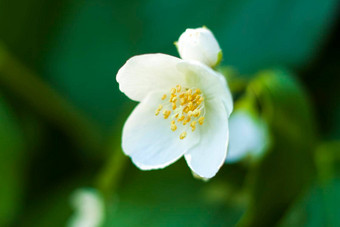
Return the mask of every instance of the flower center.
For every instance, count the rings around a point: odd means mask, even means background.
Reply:
[[[187,135],[187,130],[190,126],[192,132],[194,132],[197,124],[202,125],[204,122],[205,109],[204,108],[204,98],[202,93],[200,89],[196,88],[182,88],[179,84],[174,88],[172,88],[168,94],[164,94],[161,98],[162,102],[155,111],[155,115],[158,116],[163,109],[163,115],[164,119],[168,119],[170,116],[170,127],[172,131],[176,131],[178,127],[182,128],[182,132],[180,135],[180,139],[184,139]]]

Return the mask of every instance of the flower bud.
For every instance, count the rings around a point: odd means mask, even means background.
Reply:
[[[187,60],[196,60],[211,67],[213,67],[219,64],[222,58],[222,52],[218,43],[213,34],[210,30],[205,27],[194,29],[187,29],[180,37],[176,45],[178,49],[180,55],[182,59]]]

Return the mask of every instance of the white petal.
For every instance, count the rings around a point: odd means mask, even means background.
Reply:
[[[146,54],[133,57],[128,60],[117,73],[116,79],[119,84],[119,89],[124,93],[131,99],[137,101],[141,101],[149,92],[154,90],[161,89],[169,90],[174,87],[178,84],[182,84],[184,79],[182,75],[178,71],[176,67],[177,63],[181,62],[181,59],[167,55],[163,54]]]
[[[203,178],[210,178],[214,176],[218,171],[223,164],[225,160],[227,154],[228,138],[228,117],[223,104],[219,99],[215,99],[206,104],[207,112],[206,110],[205,120],[204,124],[200,126],[200,143],[194,147],[190,149],[190,151],[185,154],[185,158],[188,164],[192,171],[198,175]]]
[[[125,153],[131,157],[135,165],[144,170],[164,168],[179,159],[182,155],[199,142],[199,130],[188,134],[186,138],[182,140],[178,139],[181,132],[179,127],[175,132],[171,131],[170,126],[171,119],[164,119],[162,114],[155,116],[155,111],[160,103],[163,92],[151,92],[134,110],[127,120],[123,129],[122,146]]]
[[[184,74],[186,79],[186,82],[190,88],[190,86],[195,86],[201,89],[204,93],[205,99],[213,99],[218,98],[222,100],[227,110],[228,116],[230,115],[233,109],[233,102],[231,93],[224,76],[203,64],[196,61],[182,61],[177,64],[178,70]]]
[[[245,111],[240,110],[233,113],[230,118],[229,128],[230,134],[230,139],[228,156],[225,163],[232,163],[236,162],[240,160],[248,155],[254,158],[261,156],[266,148],[268,144],[268,131],[265,123],[259,119],[255,118]]]
[[[104,203],[102,196],[95,189],[89,188],[83,188],[77,190],[72,196],[71,205],[75,208],[75,212],[70,219],[68,225],[70,227],[95,227],[100,226],[104,219],[105,210]]]
[[[202,27],[204,28],[191,29],[187,29],[180,37],[177,43],[178,50],[180,55],[182,59],[187,60],[195,60],[212,67],[218,64],[222,57],[222,53],[218,43],[213,34],[208,28]]]

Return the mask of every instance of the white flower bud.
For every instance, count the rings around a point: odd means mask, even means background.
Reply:
[[[205,27],[201,28],[193,29],[187,29],[180,37],[176,45],[178,49],[180,55],[182,59],[187,60],[196,60],[211,67],[213,67],[219,64],[222,58],[222,52],[220,47],[212,32]]]

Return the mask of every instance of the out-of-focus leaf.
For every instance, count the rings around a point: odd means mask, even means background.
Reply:
[[[227,1],[223,0],[205,1],[192,0],[188,1],[177,0],[173,1],[165,1],[151,0],[145,6],[144,34],[142,42],[145,47],[144,51],[151,51],[146,49],[151,44],[148,44],[150,37],[154,37],[151,48],[152,52],[159,51],[160,48],[169,47],[169,37],[176,41],[180,33],[188,27],[196,27],[205,25],[212,29],[220,43],[224,54],[225,63],[234,66],[243,73],[248,73],[273,66],[280,65],[288,67],[296,67],[306,63],[320,46],[336,15],[338,2],[334,0],[321,1],[317,0],[254,0],[250,1],[244,0],[235,0]],[[171,53],[177,54],[173,50]]]
[[[340,141],[336,142],[330,142],[321,144],[317,149],[316,158],[318,169],[318,175],[319,181],[315,182],[309,190],[294,205],[280,223],[280,227],[306,227],[329,226],[340,226],[340,206],[339,208],[340,200],[340,171],[339,167],[340,161]]]
[[[66,226],[67,223],[72,214],[71,203],[71,194],[84,184],[84,182],[88,182],[90,177],[88,176],[75,176],[77,177],[72,177],[62,182],[52,190],[47,191],[43,194],[33,203],[28,204],[26,210],[20,218],[16,221],[17,226],[26,226],[43,227],[47,226],[52,227]]]
[[[36,114],[45,119],[58,128],[71,138],[73,142],[83,149],[85,151],[89,151],[89,155],[97,155],[98,151],[101,147],[101,133],[94,124],[90,121],[79,111],[52,88],[49,86],[35,74],[32,72],[13,56],[10,53],[0,39],[0,88],[4,89],[17,98],[26,106],[32,109]]]
[[[16,213],[20,208],[22,200],[22,196],[24,185],[24,177],[23,173],[24,167],[23,162],[24,152],[24,140],[22,132],[15,117],[9,107],[5,102],[4,98],[0,94],[0,182],[0,226],[7,226]]]
[[[272,147],[267,155],[259,165],[255,167],[249,180],[251,192],[251,201],[248,209],[240,224],[242,226],[272,226],[277,223],[290,205],[310,182],[314,172],[313,159],[313,151],[315,148],[316,139],[313,112],[310,106],[305,92],[294,78],[287,72],[277,70],[275,71],[266,71],[259,74],[250,85],[248,92],[253,93],[258,99],[263,116],[269,123],[272,136]]]
[[[225,226],[234,226],[244,211],[244,207],[240,203],[223,200],[223,198],[234,198],[234,194],[228,190],[228,185],[223,181],[217,179],[213,179],[207,183],[194,179],[183,160],[169,167],[165,170],[149,171],[148,172],[136,170],[128,172],[123,181],[116,195],[114,195],[109,208],[105,226],[195,226],[221,226],[221,222]],[[130,169],[135,167],[129,165]]]
[[[16,0],[14,1],[0,0],[0,39],[6,43],[15,54],[21,60],[26,64],[28,63],[31,67],[36,66],[40,63],[42,54],[46,49],[46,38],[50,36],[51,29],[53,28],[57,18],[61,15],[60,13],[64,0],[55,1],[35,0]]]

